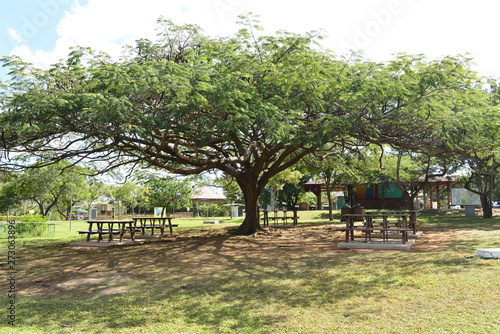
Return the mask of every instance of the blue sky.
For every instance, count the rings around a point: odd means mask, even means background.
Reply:
[[[47,1],[33,0],[23,0],[19,1],[5,0],[1,3],[0,20],[3,30],[0,36],[1,53],[6,54],[16,46],[26,43],[33,48],[48,51],[52,49],[58,36],[56,31],[56,27],[66,11],[71,10],[71,1],[67,0],[51,0]],[[19,32],[18,39],[15,39],[14,34],[9,34],[10,29]]]
[[[48,52],[54,49],[56,40],[58,39],[56,28],[66,12],[71,10],[73,1],[69,0],[3,0],[0,4],[0,56],[6,56],[11,54],[15,48],[25,44],[34,50],[41,50]],[[86,3],[86,1],[81,1],[81,3]]]
[[[118,56],[123,44],[132,44],[136,38],[154,38],[155,21],[161,15],[178,23],[195,23],[201,26],[207,35],[230,35],[240,27],[235,24],[237,15],[249,11],[261,16],[261,24],[268,34],[281,29],[300,33],[323,28],[328,37],[322,44],[340,54],[352,49],[363,51],[366,58],[379,61],[390,60],[396,52],[422,53],[432,60],[443,56],[469,53],[477,63],[476,70],[482,75],[498,78],[500,74],[499,58],[500,48],[497,44],[498,18],[500,11],[500,1],[494,0],[332,0],[285,1],[281,0],[147,0],[135,1],[113,0],[1,0],[0,5],[0,56],[19,55],[25,60],[44,68],[67,56],[69,47],[79,45],[91,47]],[[6,80],[5,71],[0,71],[0,80]]]

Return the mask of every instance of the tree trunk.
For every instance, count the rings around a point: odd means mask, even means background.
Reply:
[[[260,217],[258,205],[258,201],[260,193],[257,189],[256,185],[249,184],[249,181],[244,184],[238,182],[241,188],[243,193],[245,204],[245,218],[243,222],[234,232],[240,235],[250,235],[262,229],[260,223]]]
[[[352,185],[348,185],[347,188],[347,204],[352,207],[352,206],[356,205],[355,201],[355,197],[354,188]]]
[[[474,173],[469,179],[465,185],[465,189],[470,191],[479,195],[482,207],[483,213],[483,218],[492,218],[493,214],[492,201],[493,189],[495,185],[495,173],[491,173],[486,175],[474,178]],[[472,188],[471,184],[475,185],[479,190],[476,190]]]
[[[326,191],[328,203],[329,217],[329,221],[332,222],[333,220],[332,196],[331,194],[332,190],[332,177],[333,171],[330,169],[324,170]],[[317,208],[321,210],[323,208]]]
[[[482,207],[483,214],[483,218],[492,218],[493,216],[492,203],[490,192],[485,192],[487,193],[482,193],[480,196]]]
[[[39,214],[43,216],[44,214],[44,207],[42,202],[38,202],[37,200],[37,204],[39,208]]]
[[[332,198],[331,191],[328,191],[327,194],[328,203],[329,217],[329,221],[332,222],[333,220],[333,213]]]
[[[403,197],[405,201],[405,204],[408,210],[412,211],[415,210],[415,199],[418,193],[419,192],[416,192],[409,190],[410,193],[408,193],[408,191],[403,188],[398,184],[398,187],[403,190],[402,191]]]

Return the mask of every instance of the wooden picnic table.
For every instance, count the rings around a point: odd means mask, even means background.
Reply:
[[[155,229],[160,230],[160,236],[164,235],[165,228],[168,227],[170,234],[173,234],[173,227],[177,227],[177,224],[172,224],[172,217],[134,217],[133,220],[136,231],[140,231],[144,236],[146,229],[151,230],[151,235],[154,235]]]
[[[346,222],[346,227],[340,230],[346,232],[346,242],[354,241],[356,231],[360,231],[364,236],[364,241],[367,242],[372,240],[373,234],[376,231],[380,231],[384,243],[388,240],[390,232],[400,235],[402,244],[406,244],[408,240],[408,233],[411,232],[416,233],[417,229],[417,221],[410,218],[413,213],[411,212],[403,212],[369,212],[361,214],[345,214]],[[374,218],[382,218],[382,221],[378,225],[374,219]],[[396,218],[396,220],[390,220],[390,218]]]
[[[134,239],[135,230],[133,227],[134,220],[88,220],[87,222],[89,225],[88,230],[78,231],[79,234],[86,234],[86,241],[89,242],[91,235],[97,234],[98,236],[97,242],[103,241],[103,236],[108,235],[108,242],[113,241],[113,235],[120,235],[120,242],[122,242],[125,232],[128,231],[130,232],[132,240]]]
[[[292,210],[293,214],[291,216],[286,213],[290,212],[286,210],[281,211],[277,210],[271,211],[264,210],[263,213],[263,217],[260,219],[263,221],[263,225],[265,226],[269,226],[269,222],[272,221],[274,225],[279,225],[279,222],[282,221],[283,225],[287,225],[289,219],[290,220],[291,220],[293,226],[297,225],[299,216],[298,218],[297,210]]]

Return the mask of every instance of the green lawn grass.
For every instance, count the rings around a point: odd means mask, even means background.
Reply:
[[[498,284],[500,261],[470,257],[478,247],[500,247],[500,218],[484,219],[478,217],[436,218],[438,213],[423,213],[418,216],[424,233],[448,233],[452,237],[438,249],[423,252],[411,251],[340,251],[332,245],[332,252],[288,253],[270,248],[265,251],[253,246],[257,238],[219,235],[203,238],[204,234],[238,225],[242,218],[215,225],[203,225],[203,219],[178,219],[177,234],[187,236],[176,241],[157,241],[141,245],[98,249],[84,249],[68,247],[69,242],[85,239],[75,231],[86,228],[85,222],[73,222],[70,231],[68,222],[57,222],[55,238],[20,238],[16,240],[16,288],[16,327],[7,324],[8,286],[5,280],[0,300],[5,320],[0,325],[0,333],[500,333],[500,288]],[[328,224],[326,211],[300,212],[300,225]],[[224,249],[224,242],[230,241],[251,246],[230,252]],[[4,238],[0,249],[5,276],[8,272],[6,267],[7,245]]]

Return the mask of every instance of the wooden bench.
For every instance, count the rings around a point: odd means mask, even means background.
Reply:
[[[372,226],[374,227],[363,227],[355,226],[357,227],[345,228],[336,229],[342,232],[346,232],[346,242],[353,241],[355,237],[354,234],[355,231],[359,231],[364,232],[364,236],[365,242],[372,239],[372,233],[375,231],[380,231],[382,235],[382,240],[384,244],[388,239],[388,232],[395,232],[401,235],[402,244],[406,244],[408,240],[408,233],[414,231],[410,228],[387,228]]]
[[[353,241],[354,241],[354,233],[355,231],[359,231],[364,232],[364,238],[366,243],[369,239],[371,242],[371,233],[373,230],[373,228],[363,227],[352,227],[348,228],[344,228],[338,229],[339,231],[346,232],[346,242]]]

